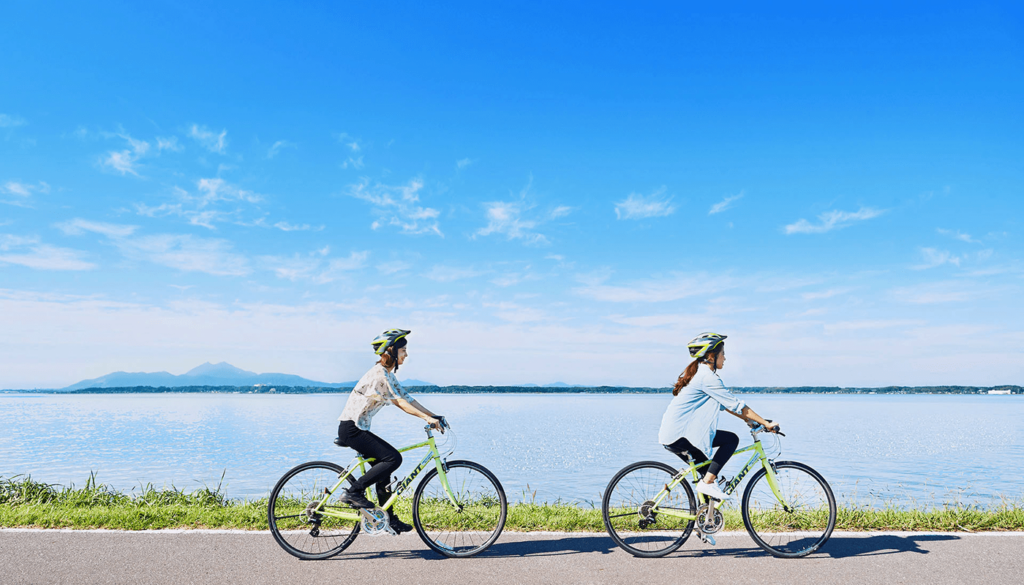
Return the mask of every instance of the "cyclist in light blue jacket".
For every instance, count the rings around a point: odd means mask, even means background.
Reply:
[[[717,373],[725,365],[724,341],[727,336],[714,333],[703,333],[688,344],[690,355],[695,358],[679,377],[673,390],[674,396],[663,417],[659,433],[659,441],[667,449],[684,459],[688,456],[698,463],[712,460],[702,481],[697,482],[696,492],[724,501],[729,498],[714,481],[736,449],[740,439],[733,433],[717,430],[719,413],[724,410],[746,421],[754,421],[772,432],[779,424],[775,422],[769,423],[728,390]],[[711,457],[712,449],[717,447],[718,451]]]

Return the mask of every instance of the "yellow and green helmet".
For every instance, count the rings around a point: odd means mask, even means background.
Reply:
[[[689,342],[687,346],[691,357],[699,359],[703,357],[723,343],[728,336],[710,332],[706,332],[699,335]]]
[[[391,347],[399,348],[405,346],[407,343],[406,337],[412,332],[410,330],[396,329],[389,329],[374,339],[371,344],[376,354],[381,355]]]

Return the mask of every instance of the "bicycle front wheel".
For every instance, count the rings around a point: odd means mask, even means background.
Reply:
[[[771,489],[765,469],[761,469],[753,475],[744,493],[741,507],[743,520],[749,534],[760,547],[774,556],[788,558],[803,557],[816,551],[828,540],[835,525],[837,512],[835,499],[829,485],[821,475],[808,466],[797,462],[783,461],[775,463],[779,496]]]
[[[470,557],[485,550],[496,541],[503,529],[507,514],[507,501],[502,486],[494,475],[481,465],[467,461],[447,462],[446,478],[450,491],[446,489],[436,468],[427,473],[415,491],[413,502],[413,521],[419,536],[433,550],[448,557]]]
[[[696,500],[689,483],[684,480],[655,507],[654,499],[672,480],[677,473],[675,469],[664,463],[652,461],[633,463],[621,470],[611,481],[606,489],[602,502],[602,514],[607,531],[614,541],[623,549],[637,557],[662,557],[678,549],[690,535],[694,524],[692,519],[685,519],[663,513],[664,509],[696,515]]]
[[[359,531],[359,521],[343,519],[318,513],[313,510],[335,484],[344,471],[342,467],[330,462],[317,461],[299,465],[287,472],[273,488],[268,504],[268,523],[274,538],[285,551],[303,560],[314,560],[325,559],[341,552],[352,543]],[[359,513],[349,506],[338,501],[342,486],[328,498],[322,509],[352,513]]]

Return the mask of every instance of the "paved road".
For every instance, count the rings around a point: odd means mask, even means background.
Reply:
[[[744,533],[721,534],[716,547],[705,546],[692,537],[681,550],[663,559],[637,559],[615,547],[609,538],[601,534],[504,534],[488,552],[470,559],[445,559],[429,551],[413,533],[396,537],[359,537],[347,551],[327,561],[302,562],[281,551],[268,533],[209,532],[0,531],[0,582],[7,584],[36,583],[324,583],[432,583],[645,583],[769,583],[780,585],[795,583],[983,583],[988,584],[1019,583],[1024,572],[1024,533],[1008,534],[836,533],[819,554],[796,560],[775,559],[761,552]]]

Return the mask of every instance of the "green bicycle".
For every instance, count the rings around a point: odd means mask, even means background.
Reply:
[[[351,544],[361,530],[370,535],[394,534],[389,525],[388,510],[393,508],[401,494],[432,461],[435,465],[426,474],[415,490],[412,500],[412,514],[416,532],[430,548],[446,557],[470,557],[487,549],[501,535],[507,515],[507,500],[501,484],[491,472],[479,464],[468,461],[448,461],[440,455],[431,428],[426,426],[427,440],[398,450],[404,452],[429,446],[429,451],[408,476],[392,485],[390,498],[374,509],[356,509],[340,502],[336,496],[343,484],[353,482],[357,470],[361,474],[374,459],[357,457],[345,468],[331,462],[317,461],[301,464],[288,471],[273,488],[268,504],[268,522],[275,541],[289,553],[303,560],[326,559],[341,552]],[[450,428],[442,417],[440,431]],[[371,490],[367,490],[369,498],[375,497]]]
[[[610,482],[603,497],[602,512],[607,532],[620,547],[637,557],[661,557],[677,550],[687,539],[695,526],[702,541],[714,544],[713,534],[721,530],[725,522],[720,508],[724,502],[702,496],[699,507],[688,478],[698,482],[703,475],[696,470],[711,463],[695,464],[687,458],[688,466],[678,470],[663,462],[645,461],[632,464],[619,471]],[[776,557],[792,558],[806,556],[817,550],[829,539],[836,521],[836,502],[830,487],[824,478],[809,466],[794,461],[774,461],[781,452],[778,435],[769,434],[776,442],[768,448],[773,456],[768,455],[758,435],[767,431],[762,425],[752,425],[753,445],[737,450],[736,454],[753,450],[751,458],[738,474],[722,488],[725,493],[732,494],[749,471],[760,464],[744,491],[741,502],[742,519],[749,534],[761,548]]]

